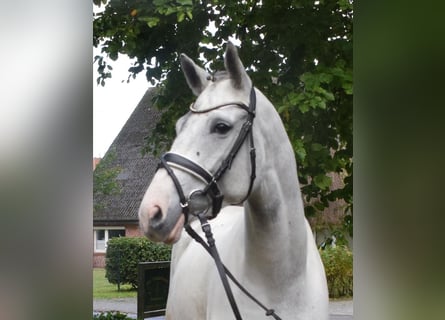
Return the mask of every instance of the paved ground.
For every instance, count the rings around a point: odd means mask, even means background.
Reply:
[[[137,309],[137,303],[136,298],[126,298],[124,299],[117,299],[97,300],[93,300],[93,308],[94,312],[114,311],[118,311],[122,313],[126,313],[130,317],[136,319]],[[330,315],[330,320],[353,320],[353,300],[337,300],[335,301],[330,301],[329,307]],[[164,317],[155,317],[149,319],[153,320],[164,320]]]

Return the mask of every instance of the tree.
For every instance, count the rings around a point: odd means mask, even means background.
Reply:
[[[179,55],[182,52],[201,61],[203,66],[210,72],[222,69],[223,42],[231,37],[241,40],[240,56],[254,83],[275,105],[284,123],[294,149],[299,169],[299,177],[306,202],[306,214],[310,216],[323,210],[332,201],[343,199],[347,205],[348,214],[345,221],[352,233],[352,31],[353,13],[352,0],[319,1],[299,0],[240,0],[236,1],[160,0],[147,1],[137,0],[110,0],[104,7],[104,12],[95,14],[93,25],[93,45],[101,48],[101,55],[96,56],[95,60],[100,75],[96,82],[104,85],[107,78],[112,77],[110,62],[117,60],[119,52],[136,60],[129,68],[129,81],[143,71],[148,81],[160,87],[155,103],[164,113],[153,134],[149,137],[145,151],[157,151],[169,144],[174,134],[174,121],[184,113],[184,106],[189,104],[193,99],[180,70]],[[343,179],[344,187],[332,191],[330,172],[338,173]],[[96,6],[101,6],[104,1],[94,0]]]
[[[120,192],[120,185],[116,179],[118,175],[121,171],[121,168],[112,164],[116,158],[116,154],[115,150],[110,150],[97,166],[93,173],[93,198],[98,198],[98,197],[116,194]],[[95,211],[104,208],[99,203],[95,203],[94,208]]]

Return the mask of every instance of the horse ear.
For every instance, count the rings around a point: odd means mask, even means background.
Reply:
[[[182,53],[180,56],[181,66],[187,82],[189,86],[193,93],[197,96],[203,91],[208,84],[210,75],[202,68],[198,66],[186,55]]]
[[[251,81],[245,70],[245,69],[238,55],[236,47],[230,42],[228,42],[225,54],[225,66],[226,70],[230,75],[234,88],[239,89],[246,89],[250,90],[251,85]]]

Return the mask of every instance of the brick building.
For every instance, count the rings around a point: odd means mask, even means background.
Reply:
[[[141,150],[145,143],[144,139],[154,127],[161,114],[152,107],[153,89],[148,89],[139,103],[102,159],[110,155],[113,160],[105,165],[111,168],[118,168],[120,171],[116,178],[120,189],[118,193],[110,195],[94,195],[93,200],[94,205],[93,220],[93,267],[104,267],[106,246],[108,239],[121,236],[129,237],[142,236],[139,230],[138,221],[138,209],[143,196],[156,170],[158,160],[149,155],[142,156]],[[98,164],[93,159],[93,168]]]

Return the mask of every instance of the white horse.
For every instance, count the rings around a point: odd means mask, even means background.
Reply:
[[[259,300],[283,319],[328,320],[328,294],[324,269],[309,225],[305,217],[297,176],[296,163],[293,150],[280,118],[272,104],[258,89],[254,89],[256,96],[256,115],[251,129],[256,149],[256,179],[249,195],[242,207],[229,205],[242,201],[248,193],[251,177],[251,166],[249,138],[245,140],[230,167],[218,181],[218,186],[224,196],[223,208],[217,217],[210,222],[222,261],[238,280]],[[139,212],[140,227],[150,240],[173,244],[170,285],[165,319],[175,320],[226,319],[234,318],[213,260],[203,248],[182,231],[185,220],[177,188],[167,170],[161,167],[156,173],[142,201]],[[210,75],[185,55],[181,54],[181,65],[190,88],[197,97],[192,110],[180,119],[176,126],[177,136],[170,151],[189,159],[213,173],[221,166],[221,161],[226,158],[249,114],[239,104],[249,106],[252,83],[239,58],[236,48],[229,42],[225,55],[225,71]],[[234,296],[243,319],[272,319],[231,283]],[[202,189],[205,184],[200,178],[181,166],[171,166],[185,195],[197,189]],[[195,230],[199,229],[199,221],[190,216],[188,221]]]

